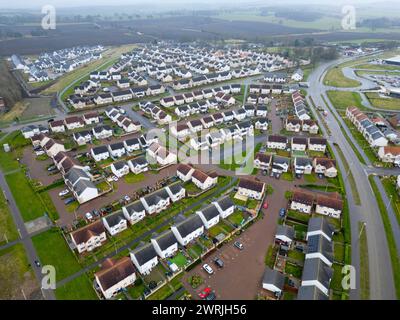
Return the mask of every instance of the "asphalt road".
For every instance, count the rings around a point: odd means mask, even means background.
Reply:
[[[350,213],[352,244],[352,263],[359,271],[359,241],[358,222],[365,222],[368,242],[368,255],[370,275],[370,299],[396,299],[390,255],[388,250],[388,246],[384,229],[375,197],[370,186],[367,173],[340,130],[340,126],[326,105],[322,97],[325,93],[327,89],[323,84],[323,77],[327,70],[335,65],[342,63],[345,60],[341,59],[336,61],[321,65],[311,74],[308,80],[310,87],[308,91],[308,97],[311,97],[317,106],[321,106],[328,111],[327,124],[331,132],[331,136],[330,140],[336,142],[343,153],[348,162],[357,185],[358,192],[360,196],[361,202],[360,206],[356,205],[352,196],[352,192],[350,184],[346,175],[345,182]],[[357,288],[354,290],[350,290],[350,299],[359,299],[360,295],[359,288],[359,272],[357,272]],[[342,172],[346,174],[342,161],[334,148],[333,149],[339,166]],[[313,108],[311,103],[308,104]],[[315,113],[319,112],[314,109]],[[325,131],[324,127],[320,128]]]

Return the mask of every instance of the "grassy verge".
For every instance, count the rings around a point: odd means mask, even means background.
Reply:
[[[4,244],[7,241],[12,241],[17,239],[18,237],[18,233],[14,224],[8,205],[3,194],[3,192],[0,192],[0,244]]]
[[[335,108],[340,112],[345,112],[346,108],[350,106],[355,106],[361,110],[369,110],[363,106],[361,97],[358,92],[338,91],[327,91],[327,95],[330,100]]]
[[[400,197],[396,187],[396,177],[384,177],[386,178],[381,178],[381,181],[388,196],[388,197],[392,197],[392,202],[391,204],[396,216],[397,221],[400,226]]]
[[[350,167],[342,151],[339,147],[335,146],[337,151],[338,152],[341,159],[346,172],[348,172],[348,177],[349,181],[352,191],[354,201],[356,205],[361,205],[360,195],[359,194],[355,180],[353,175],[350,169]]]
[[[359,232],[361,232],[361,228],[364,228],[359,240],[360,250],[360,290],[361,288],[360,294],[360,298],[363,300],[368,300],[370,295],[369,271],[368,253],[367,236],[366,231],[361,222],[359,222]]]
[[[395,239],[393,234],[391,225],[387,210],[386,211],[386,206],[383,200],[376,184],[373,176],[369,176],[369,180],[373,191],[376,198],[384,227],[388,245],[388,247],[391,259],[394,282],[396,293],[397,299],[400,299],[400,263],[399,258],[397,254],[397,249]]]

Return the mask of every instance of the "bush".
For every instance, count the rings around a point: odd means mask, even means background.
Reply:
[[[189,283],[192,287],[194,289],[198,288],[203,282],[204,281],[202,277],[196,274],[192,276],[188,279]]]

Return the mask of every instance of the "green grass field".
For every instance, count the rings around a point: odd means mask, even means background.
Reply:
[[[376,108],[382,109],[393,110],[400,110],[400,99],[396,98],[384,97],[379,97],[381,96],[377,93],[366,93],[366,95],[371,104]]]
[[[56,276],[57,282],[74,273],[80,270],[80,266],[74,255],[58,230],[54,229],[47,231],[33,237],[32,240],[35,247],[39,256],[42,265],[53,265],[56,270]]]
[[[330,69],[327,73],[324,79],[324,84],[330,86],[342,88],[350,88],[357,87],[361,85],[361,83],[355,80],[347,78],[343,73],[341,68],[340,67],[337,67]]]
[[[361,110],[368,110],[362,105],[362,101],[360,96],[357,92],[337,91],[327,91],[327,93],[328,97],[333,105],[338,111],[345,112],[346,108],[350,106],[355,106],[359,108]]]
[[[0,192],[0,244],[5,244],[6,241],[11,241],[15,240],[19,237],[13,220],[7,203],[4,196],[2,192]]]
[[[145,175],[143,173],[137,174],[135,174],[131,172],[128,175],[124,176],[124,181],[129,184],[137,183],[143,181],[145,179]]]
[[[98,297],[88,277],[84,274],[56,289],[55,293],[57,300],[98,300]]]

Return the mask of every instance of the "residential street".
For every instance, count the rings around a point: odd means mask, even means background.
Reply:
[[[335,141],[343,153],[348,162],[357,185],[361,200],[361,206],[357,206],[354,201],[350,184],[347,178],[345,181],[350,214],[352,243],[352,263],[359,271],[359,259],[360,255],[358,239],[359,235],[358,228],[358,222],[365,222],[368,242],[368,253],[370,276],[370,299],[396,299],[391,262],[386,236],[376,200],[371,189],[366,172],[343,135],[338,124],[323,100],[321,95],[325,95],[326,89],[322,82],[327,69],[335,65],[342,63],[343,59],[321,65],[311,74],[308,80],[310,84],[308,100],[310,107],[310,95],[317,106],[323,106],[328,111],[327,122],[329,128],[332,134],[332,140]],[[343,164],[339,156],[334,147],[332,147],[342,173],[346,172]],[[359,299],[359,286],[354,290],[349,291],[351,299]],[[359,272],[357,272],[357,284],[359,284]],[[396,223],[392,228],[399,228]],[[321,126],[326,136],[325,128]]]

